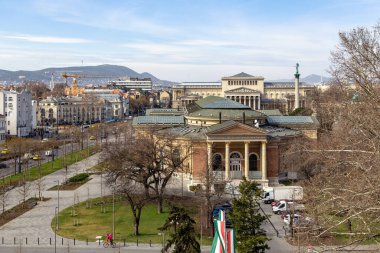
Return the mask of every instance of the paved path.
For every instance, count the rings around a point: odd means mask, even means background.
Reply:
[[[0,237],[4,237],[6,244],[13,244],[15,237],[17,241],[22,237],[23,243],[27,236],[30,243],[37,243],[37,237],[41,238],[40,243],[45,244],[50,243],[48,238],[54,238],[54,233],[50,225],[55,214],[56,208],[58,205],[58,198],[57,191],[43,191],[43,196],[51,199],[44,202],[40,202],[36,207],[6,224],[0,228]],[[100,197],[100,186],[101,178],[97,175],[92,175],[92,180],[73,191],[60,191],[59,201],[60,211],[72,205],[74,200],[74,195],[77,195],[79,202],[83,201],[89,197],[91,198]],[[98,164],[99,154],[96,154],[88,158],[72,165],[68,167],[68,177],[84,171]],[[43,180],[44,188],[48,189],[56,185],[58,180],[64,183],[66,176],[65,170],[61,170],[44,177]],[[21,198],[19,187],[10,191],[8,197],[9,199],[7,209],[8,209],[18,204]],[[35,182],[31,182],[27,184],[30,189],[29,197],[38,196],[38,191]],[[103,181],[103,194],[110,194]],[[62,239],[58,236],[58,242]]]

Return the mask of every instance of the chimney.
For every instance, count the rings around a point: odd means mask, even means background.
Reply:
[[[219,113],[219,124],[223,123],[222,122],[222,116],[220,111]]]
[[[243,112],[243,123],[244,125],[246,121],[245,116],[245,112]]]

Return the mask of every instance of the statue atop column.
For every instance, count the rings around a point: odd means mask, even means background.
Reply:
[[[295,78],[299,78],[300,77],[299,68],[299,63],[296,63],[296,73],[294,74]]]

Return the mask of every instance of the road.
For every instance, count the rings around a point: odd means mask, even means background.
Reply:
[[[66,153],[67,154],[80,149],[81,147],[79,143],[72,143],[68,141],[67,140],[68,143],[60,146],[56,154],[56,158],[58,156],[62,156]],[[0,163],[6,164],[7,168],[1,169],[0,170],[0,178],[6,176],[15,174],[15,171],[18,169],[15,164],[15,159],[10,159],[2,162]],[[27,166],[25,161],[21,166],[22,170],[23,170],[28,166],[29,168],[38,165],[38,161],[30,159],[28,160],[28,164]],[[84,142],[84,148],[88,147],[86,145],[91,146],[95,145],[96,141],[94,139],[93,141],[89,140],[87,145],[86,139]],[[44,163],[51,161],[52,157],[42,155],[43,159],[41,162]],[[105,143],[105,139],[101,142]]]

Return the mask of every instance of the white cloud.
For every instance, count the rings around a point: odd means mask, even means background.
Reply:
[[[35,35],[24,34],[20,35],[4,35],[1,37],[9,39],[26,41],[30,42],[47,43],[52,43],[71,44],[77,44],[88,43],[93,42],[93,41],[85,39],[77,38],[54,37],[48,36],[41,36]]]

